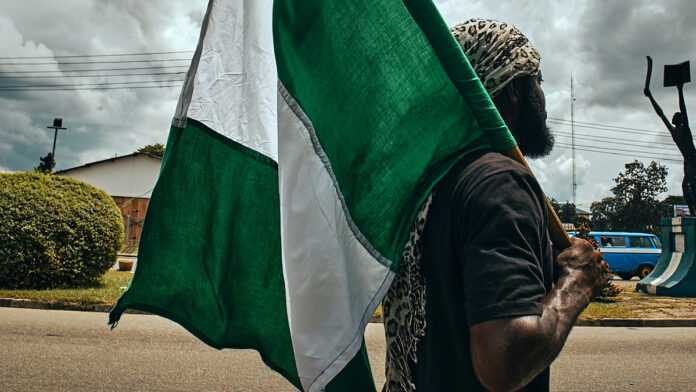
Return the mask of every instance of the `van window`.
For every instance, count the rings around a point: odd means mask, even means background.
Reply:
[[[653,248],[652,242],[651,242],[649,237],[641,236],[636,236],[634,237],[629,237],[629,246],[632,248]]]
[[[657,237],[652,237],[652,241],[654,242],[655,246],[657,249],[661,249],[661,242],[659,238]]]
[[[600,247],[625,247],[626,245],[625,237],[621,236],[613,236],[604,235],[600,236]]]

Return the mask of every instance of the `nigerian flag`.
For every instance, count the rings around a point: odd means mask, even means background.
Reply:
[[[198,45],[182,91],[140,244],[137,269],[131,284],[111,312],[110,323],[115,324],[127,308],[144,310],[174,320],[209,345],[219,348],[252,348],[258,350],[266,363],[304,391],[375,390],[363,342],[364,329],[390,285],[418,209],[439,180],[466,153],[485,148],[506,152],[516,144],[433,3],[427,0],[210,0]]]

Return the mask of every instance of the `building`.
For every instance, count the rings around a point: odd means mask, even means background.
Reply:
[[[124,222],[126,251],[134,251],[139,242],[143,223],[147,210],[151,194],[159,175],[161,160],[159,156],[137,152],[132,154],[110,158],[59,171],[56,174],[76,179],[84,182],[103,190],[112,197],[121,210]]]
[[[590,212],[576,207],[575,209],[576,217],[579,218],[584,218],[588,220],[592,219],[591,218],[591,214]]]

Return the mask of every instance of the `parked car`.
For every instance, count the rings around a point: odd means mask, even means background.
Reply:
[[[659,238],[653,234],[624,232],[590,232],[590,236],[599,244],[600,250],[608,264],[611,271],[623,279],[630,280],[633,276],[637,276],[642,279],[650,273],[654,268],[661,253],[661,244]],[[574,236],[576,232],[570,232],[569,235]]]

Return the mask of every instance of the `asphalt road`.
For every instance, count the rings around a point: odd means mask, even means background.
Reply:
[[[162,318],[142,315],[125,315],[117,329],[108,331],[105,314],[0,308],[0,391],[290,391],[295,390],[279,376],[266,369],[255,352],[244,350],[217,351],[202,344],[177,325]],[[586,327],[575,329],[566,348],[552,369],[552,391],[696,391],[696,329],[680,328],[608,328]],[[370,325],[367,332],[367,342],[377,382],[383,383],[384,338],[381,325]]]

